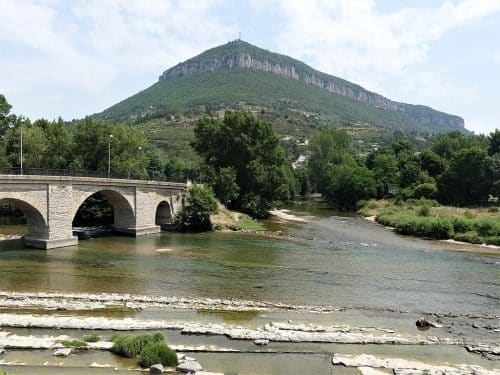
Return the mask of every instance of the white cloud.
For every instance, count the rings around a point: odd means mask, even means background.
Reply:
[[[260,27],[253,35],[260,35],[265,39],[257,42],[277,51],[306,61],[315,68],[350,80],[396,100],[429,104],[444,110],[454,110],[448,103],[465,106],[478,100],[483,88],[469,87],[459,80],[450,80],[446,70],[452,66],[450,61],[443,62],[447,69],[428,62],[435,42],[454,29],[475,23],[500,10],[500,0],[461,0],[441,2],[429,7],[404,7],[387,13],[378,9],[374,0],[256,0],[241,4],[216,0],[177,1],[173,0],[70,0],[0,0],[0,88],[15,107],[15,111],[35,117],[45,115],[75,117],[103,109],[152,83],[163,70],[204,50],[232,39],[239,30],[247,31],[251,39],[255,21]],[[485,52],[500,63],[500,53]]]
[[[282,31],[276,38],[276,43],[282,51],[293,56],[308,56],[313,65],[322,70],[343,76],[354,77],[379,73],[384,75],[399,76],[405,73],[407,68],[425,61],[431,44],[449,30],[480,19],[494,12],[500,11],[500,2],[496,0],[466,0],[456,5],[448,2],[436,8],[404,8],[392,13],[383,13],[377,10],[373,0],[336,0],[327,2],[319,1],[282,0],[277,3],[286,20]]]
[[[40,100],[44,100],[42,95],[61,96],[52,94],[66,90],[74,90],[86,95],[110,97],[109,92],[118,79],[126,80],[131,76],[154,72],[155,76],[160,75],[164,69],[205,49],[225,41],[227,33],[236,34],[230,22],[221,22],[213,11],[217,1],[202,0],[194,2],[184,2],[152,0],[147,1],[135,0],[122,1],[112,0],[83,0],[71,2],[27,0],[23,1],[1,0],[0,5],[0,42],[23,51],[12,53],[0,53],[0,81],[9,98],[34,98],[37,94]],[[118,98],[122,99],[125,95],[121,93]],[[62,101],[60,106],[68,106]]]

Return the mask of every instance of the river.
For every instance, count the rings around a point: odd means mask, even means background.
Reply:
[[[198,325],[213,331],[208,334],[160,326],[173,346],[197,347],[202,351],[191,354],[209,371],[244,374],[356,374],[361,366],[334,366],[331,361],[333,353],[352,355],[366,354],[424,362],[433,365],[477,365],[489,371],[498,368],[497,355],[469,353],[463,346],[474,344],[498,345],[500,264],[499,252],[469,245],[450,244],[400,236],[390,230],[353,216],[338,216],[320,204],[307,202],[289,208],[301,221],[281,221],[276,218],[266,223],[273,235],[247,233],[217,232],[195,234],[165,233],[136,238],[116,236],[82,241],[75,247],[45,251],[25,249],[21,240],[0,241],[0,297],[2,332],[23,337],[64,334],[77,338],[97,327],[70,325],[57,331],[53,327],[21,328],[22,324],[36,326],[34,320],[45,317],[100,317],[104,323],[99,332],[104,339],[112,334],[112,322],[127,318],[136,319],[136,329],[142,332],[141,322],[151,321]],[[136,367],[133,361],[120,359],[103,350],[92,350],[62,359],[54,357],[49,349],[7,349],[1,363],[11,363],[4,368],[17,374],[47,373],[76,374],[118,372],[104,368],[88,368],[92,362],[116,367],[119,373]],[[302,338],[289,343],[274,339],[266,346],[257,346],[251,341],[215,331],[214,324],[229,330],[239,327],[264,335],[294,332]],[[437,323],[438,328],[422,331],[416,330],[415,321],[422,316]],[[177,297],[175,301],[146,304],[145,297]],[[138,301],[121,302],[123,295],[141,296]],[[391,334],[409,341],[404,345],[394,344]],[[435,345],[419,345],[427,342],[429,336],[440,339]],[[102,306],[92,306],[96,299],[88,293],[100,295]],[[14,317],[26,319],[26,323],[10,324]],[[302,339],[312,331],[318,332],[318,337]],[[102,293],[114,293],[122,297],[111,297]],[[39,295],[51,291],[58,295]],[[263,328],[273,322],[277,326]]]

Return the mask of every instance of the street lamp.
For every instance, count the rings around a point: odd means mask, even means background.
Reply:
[[[108,148],[108,177],[110,176],[111,166],[111,141],[113,137],[113,135],[111,134],[109,135]]]

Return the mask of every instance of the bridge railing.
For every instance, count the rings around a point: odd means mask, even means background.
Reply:
[[[60,169],[36,168],[23,168],[23,171],[19,168],[0,168],[0,175],[28,175],[51,176],[87,177],[92,178],[102,178],[125,179],[129,179],[149,181],[170,182],[176,182],[185,183],[186,179],[175,178],[157,175],[158,174],[151,174],[148,176],[138,176],[131,174],[110,173],[97,171],[76,170]]]

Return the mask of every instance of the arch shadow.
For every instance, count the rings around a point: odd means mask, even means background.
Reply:
[[[126,198],[118,191],[107,189],[102,189],[87,195],[78,206],[76,210],[72,215],[72,221],[73,223],[79,210],[88,199],[98,193],[108,201],[113,207],[113,212],[114,220],[113,227],[117,230],[131,228],[135,228],[135,214],[134,210]]]
[[[11,203],[16,208],[22,211],[26,219],[27,225],[27,232],[24,238],[43,239],[48,239],[49,231],[47,223],[44,217],[40,211],[28,202],[19,199],[13,198],[2,198],[0,195],[0,201]]]
[[[172,207],[168,202],[164,200],[159,203],[156,210],[155,219],[155,225],[159,225],[162,229],[166,230],[170,229],[174,226],[173,219]]]

